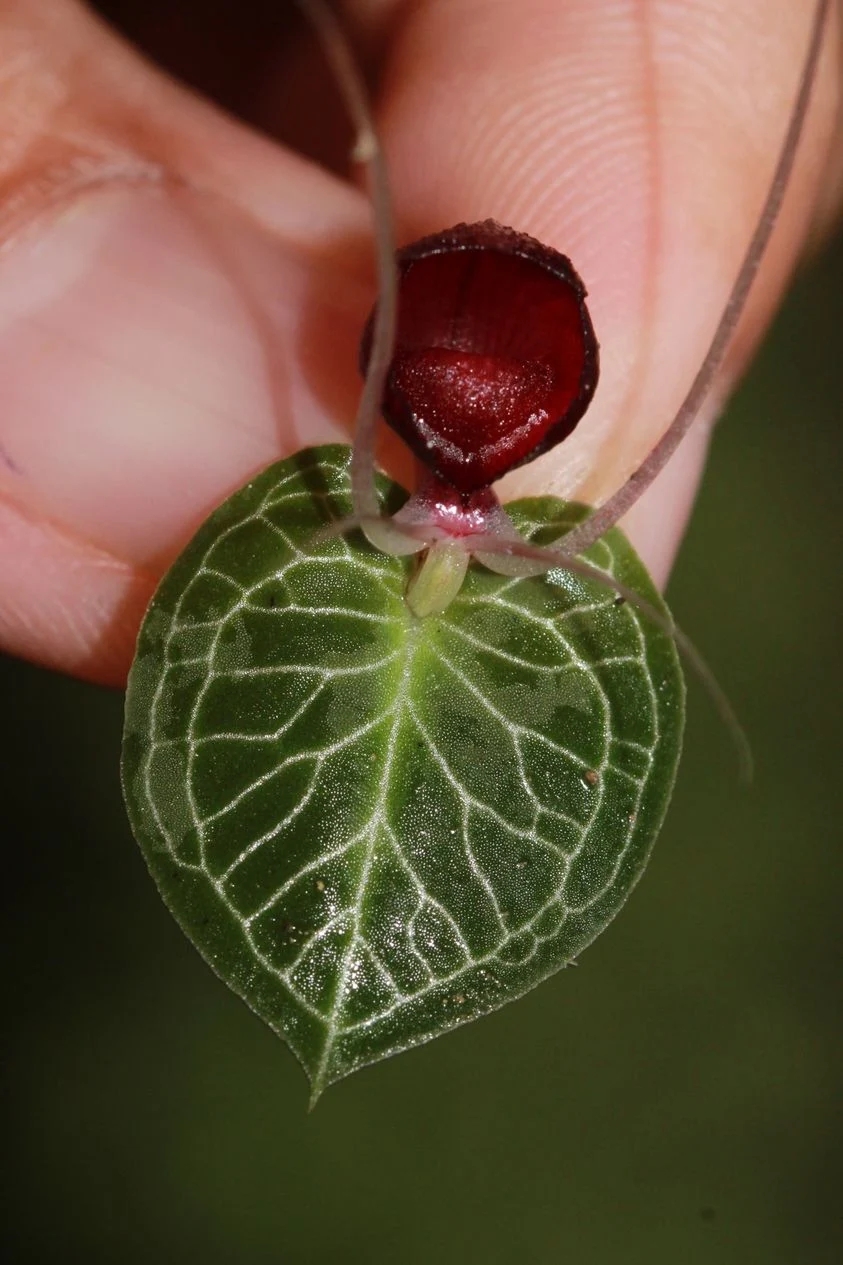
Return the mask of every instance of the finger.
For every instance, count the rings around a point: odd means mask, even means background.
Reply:
[[[6,649],[100,679],[119,680],[125,674],[141,609],[160,571],[212,507],[257,469],[307,443],[347,437],[357,395],[356,342],[370,299],[368,209],[357,191],[243,129],[150,68],[75,3],[6,3],[0,12],[0,130],[0,467],[0,637]]]
[[[409,9],[393,50],[384,92],[383,121],[402,231],[406,238],[455,221],[492,217],[528,231],[569,255],[590,289],[590,307],[601,344],[601,381],[593,404],[572,439],[503,482],[508,495],[549,491],[598,503],[621,484],[669,423],[705,353],[758,215],[785,130],[809,33],[814,0],[708,0],[706,5],[559,0],[435,0]],[[811,112],[788,197],[717,395],[746,358],[769,320],[806,234],[829,152],[838,93],[837,30],[829,31]],[[664,576],[690,505],[706,446],[701,433],[634,516],[633,528],[649,559]]]

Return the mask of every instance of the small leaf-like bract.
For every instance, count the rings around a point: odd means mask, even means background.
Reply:
[[[575,957],[609,923],[642,872],[670,798],[681,742],[684,687],[670,633],[603,586],[560,570],[540,577],[506,578],[472,564],[464,587],[443,615],[418,619],[404,600],[414,560],[379,553],[358,533],[326,537],[319,529],[351,512],[348,448],[327,446],[279,462],[230,498],[211,516],[164,579],[145,618],[128,690],[123,768],[124,790],[134,830],[167,905],[212,967],[291,1046],[310,1078],[313,1094],[358,1067],[441,1034],[518,996]],[[593,565],[635,590],[660,613],[665,606],[624,537],[613,529],[586,554]],[[585,512],[543,497],[507,507],[527,538],[549,543]],[[384,511],[398,508],[402,492],[382,477],[377,485]]]

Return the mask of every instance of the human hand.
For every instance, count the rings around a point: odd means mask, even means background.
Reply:
[[[208,511],[251,474],[302,445],[348,438],[357,392],[356,343],[372,298],[367,202],[356,187],[240,125],[155,70],[73,0],[7,0],[0,11],[0,182],[0,384],[0,644],[10,651],[99,681],[123,682],[138,623],[158,577]],[[666,427],[701,361],[754,225],[788,120],[814,0],[709,0],[701,6],[662,6],[661,16],[596,0],[425,0],[348,0],[347,9],[363,40],[384,53],[379,119],[390,162],[400,241],[463,220],[492,217],[533,234],[569,255],[590,289],[589,304],[601,344],[602,375],[595,401],[573,438],[507,478],[505,494],[553,492],[597,502],[613,491]],[[690,509],[717,403],[763,333],[810,228],[830,218],[840,194],[838,27],[828,32],[820,74],[789,194],[714,401],[676,457],[629,519],[630,533],[658,578],[664,579]]]

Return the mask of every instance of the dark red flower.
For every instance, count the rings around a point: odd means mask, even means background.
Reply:
[[[598,379],[598,346],[585,302],[586,290],[568,258],[523,234],[490,221],[472,225],[461,224],[405,247],[398,254],[400,280],[397,337],[383,398],[383,416],[427,466],[464,494],[487,486],[508,471],[547,450],[572,432],[592,397]],[[361,369],[368,363],[373,317],[369,318],[361,347]]]

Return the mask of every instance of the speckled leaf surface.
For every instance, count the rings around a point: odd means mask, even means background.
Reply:
[[[132,826],[165,902],[210,965],[289,1044],[308,1074],[313,1094],[356,1068],[429,1039],[512,1000],[573,959],[610,922],[642,872],[669,801],[681,743],[684,687],[672,640],[604,586],[562,573],[512,581],[472,564],[463,591],[444,615],[417,621],[402,599],[413,561],[380,555],[360,535],[319,537],[318,528],[349,513],[348,448],[333,446],[297,454],[249,483],[210,517],[161,583],[142,627],[127,698],[122,782]],[[588,554],[591,562],[665,608],[623,535],[614,530]],[[508,507],[525,532],[546,543],[575,522],[579,512],[549,497]],[[380,493],[394,508],[403,494],[383,479]]]

